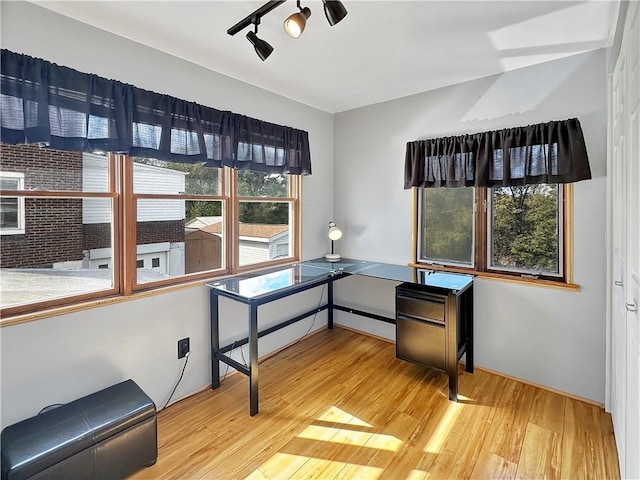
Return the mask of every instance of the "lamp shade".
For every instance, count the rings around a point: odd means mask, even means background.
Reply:
[[[340,22],[348,13],[342,2],[335,0],[323,0],[324,5],[324,9],[326,17],[330,25],[333,26]]]
[[[253,32],[249,31],[246,36],[246,37],[254,47],[254,48],[260,59],[264,61],[273,51],[273,47],[267,42],[261,39]]]
[[[330,262],[338,262],[342,257],[334,252],[334,241],[340,239],[342,236],[342,231],[336,225],[333,221],[329,223],[328,236],[331,241],[331,252],[325,255],[325,259]]]
[[[306,21],[311,15],[311,10],[307,7],[305,7],[300,10],[302,11],[292,14],[284,21],[284,27],[285,31],[290,37],[295,38],[299,38],[303,31],[306,25]]]
[[[333,241],[336,240],[340,239],[342,236],[342,232],[334,223],[332,227],[330,223],[330,227],[328,231],[328,235],[329,239]]]

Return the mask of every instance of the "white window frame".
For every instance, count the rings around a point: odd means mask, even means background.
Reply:
[[[15,198],[17,201],[17,228],[12,228],[0,227],[0,235],[20,235],[25,234],[25,201],[24,197],[3,196],[3,198]],[[12,172],[4,172],[0,172],[0,178],[14,179],[18,179],[18,188],[15,190],[24,190],[24,173]]]

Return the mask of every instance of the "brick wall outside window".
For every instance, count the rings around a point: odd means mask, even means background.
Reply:
[[[137,224],[137,245],[165,242],[184,242],[184,221],[180,220],[168,221],[142,222]],[[111,247],[111,226],[108,224],[87,224],[83,226],[84,236],[84,247],[86,250]]]
[[[53,263],[66,261],[83,260],[82,199],[39,199],[27,198],[25,202],[25,235],[5,235],[1,236],[0,263],[0,268],[14,268],[19,267],[40,268],[51,267]]]
[[[25,203],[25,235],[1,235],[0,260],[0,268],[22,267],[50,267],[53,263],[83,259],[82,204],[81,199],[26,198]],[[35,145],[14,145],[0,144],[0,171],[24,173],[25,189],[78,191],[82,189],[82,154],[78,152],[64,152],[42,148]]]
[[[55,262],[82,261],[85,250],[111,248],[111,224],[82,224],[82,199],[25,198],[25,235],[0,235],[0,268],[50,268]],[[68,191],[82,191],[82,153],[61,151],[41,148],[36,145],[16,145],[0,144],[0,171],[24,174],[25,189]],[[165,242],[184,242],[184,220],[141,222],[137,224],[137,245]]]
[[[176,221],[163,221],[143,222],[137,223],[137,245],[156,243],[159,242],[184,242],[185,233],[184,220],[178,220]]]
[[[73,191],[80,191],[82,187],[82,153],[54,150],[40,147],[36,145],[16,145],[0,144],[0,171],[24,173],[25,177],[25,189]]]

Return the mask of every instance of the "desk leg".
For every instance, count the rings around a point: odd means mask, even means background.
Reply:
[[[447,325],[445,330],[447,346],[446,350],[446,370],[449,382],[449,400],[457,402],[458,384],[457,359],[457,339],[458,335],[457,331],[458,319],[458,315],[462,314],[460,307],[461,303],[460,299],[453,294],[449,294],[445,305],[447,309],[446,318]]]
[[[253,303],[249,305],[249,347],[250,367],[249,365],[250,375],[250,415],[253,416],[258,413],[258,339],[257,316],[257,305]]]
[[[328,297],[327,304],[328,305],[327,314],[328,317],[327,324],[328,329],[333,329],[334,324],[333,321],[333,283],[331,280],[327,285],[327,292]]]
[[[465,370],[470,373],[474,373],[474,308],[473,285],[464,293],[465,297],[464,306],[465,312],[464,312],[466,324],[467,334],[466,357],[466,365]]]
[[[210,292],[210,309],[211,343],[211,365],[212,385],[212,389],[220,388],[220,370],[219,361],[216,356],[219,349],[219,319],[218,296],[214,294],[212,290]]]

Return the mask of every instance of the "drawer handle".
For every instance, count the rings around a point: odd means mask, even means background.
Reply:
[[[623,281],[621,280],[617,280],[615,281],[614,282],[615,286],[622,287],[623,285]]]
[[[444,299],[436,297],[428,296],[427,295],[421,296],[415,295],[417,296],[402,294],[397,296],[397,299],[405,300],[410,301],[417,301],[421,302],[425,301],[436,304],[440,305],[444,305],[445,303]]]
[[[630,312],[636,312],[638,311],[638,307],[635,300],[634,299],[633,303],[626,303],[625,306],[626,310]]]
[[[398,319],[420,323],[426,324],[441,328],[445,328],[445,322],[436,319],[426,318],[418,318],[410,316],[405,315],[401,313],[398,313]]]

